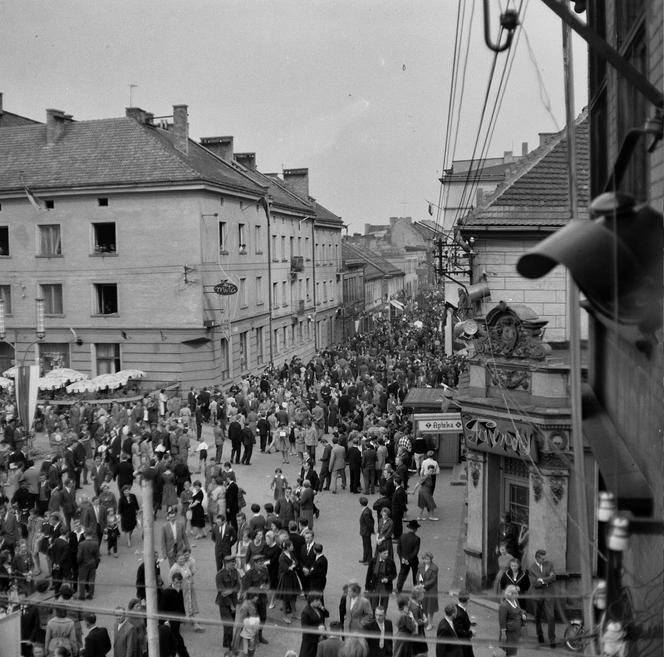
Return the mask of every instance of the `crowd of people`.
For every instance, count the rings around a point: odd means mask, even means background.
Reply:
[[[411,418],[402,404],[410,387],[454,384],[462,364],[441,354],[438,332],[426,323],[415,327],[407,314],[400,322],[378,321],[372,331],[320,352],[306,363],[297,358],[257,375],[244,378],[225,392],[216,387],[192,390],[180,398],[162,392],[135,402],[104,405],[76,401],[64,411],[48,405],[40,409],[40,423],[56,451],[40,462],[34,462],[9,402],[5,409],[4,442],[8,450],[0,520],[0,592],[9,607],[20,607],[34,622],[24,624],[25,654],[105,656],[112,648],[108,631],[96,626],[95,616],[81,612],[80,601],[94,599],[96,572],[105,559],[118,557],[118,545],[134,546],[142,540],[141,508],[133,487],[142,476],[153,481],[153,518],[165,521],[154,541],[161,655],[189,655],[180,627],[184,621],[199,631],[196,582],[198,567],[192,552],[193,541],[209,536],[214,547],[215,579],[223,647],[228,653],[251,655],[269,640],[264,634],[268,612],[278,608],[280,622],[289,627],[299,614],[301,629],[299,657],[348,655],[408,657],[427,654],[427,631],[438,638],[436,654],[470,657],[473,648],[456,643],[472,636],[464,592],[445,606],[438,626],[438,570],[431,551],[420,552],[420,523],[438,521],[434,495],[438,470],[433,443],[413,435]],[[316,540],[315,526],[319,521],[318,496],[325,491],[338,495],[340,489],[359,496],[360,563],[367,568],[364,581],[349,580],[332,615],[326,603],[327,561],[324,546]],[[112,634],[114,657],[142,657],[148,650],[143,612],[146,598],[145,567],[141,563],[136,574],[136,596],[117,612]],[[296,459],[300,475],[292,482],[275,466],[270,500],[255,501],[256,493],[242,487],[242,466],[251,465],[255,447],[282,465]],[[51,589],[54,612],[44,627],[34,617],[31,594]],[[386,615],[391,599],[395,599],[399,618],[394,628]],[[204,442],[203,426],[210,426],[214,445]],[[418,509],[416,518],[405,520],[408,504]],[[298,614],[296,607],[301,595],[306,603]],[[419,317],[436,316],[420,307]]]

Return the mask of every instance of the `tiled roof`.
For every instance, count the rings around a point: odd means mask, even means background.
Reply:
[[[463,217],[459,222],[459,227],[462,231],[469,227],[493,227],[505,229],[512,227],[526,227],[555,228],[565,224],[570,218],[568,186],[567,144],[566,133],[562,130],[543,145],[518,161],[513,172],[492,194],[486,197],[483,204]],[[583,112],[575,124],[577,152],[577,187],[580,218],[586,215],[589,199],[589,134],[587,113]]]
[[[25,125],[38,125],[40,122],[34,120],[5,110],[0,110],[0,127],[13,127]]]
[[[263,195],[264,190],[244,174],[189,140],[189,154],[184,154],[174,147],[171,133],[163,129],[139,123],[131,117],[69,122],[63,136],[52,145],[46,143],[46,126],[42,124],[0,128],[0,190],[11,190],[28,186],[33,189],[56,189],[106,185],[176,183],[202,181]]]
[[[378,254],[368,249],[360,249],[345,242],[342,245],[342,256],[344,261],[353,262],[359,261],[363,262],[368,266],[364,276],[371,279],[371,269],[377,270],[381,276],[401,276],[405,275],[403,271]]]
[[[264,174],[255,169],[249,169],[244,167],[236,162],[232,163],[253,179],[256,183],[267,187],[268,193],[272,204],[275,209],[280,209],[295,210],[301,213],[311,214],[313,209],[311,205],[290,190],[278,176],[272,175]]]
[[[332,223],[336,224],[343,225],[343,221],[341,217],[336,215],[326,208],[314,200],[314,205],[316,213],[317,218],[327,223]]]

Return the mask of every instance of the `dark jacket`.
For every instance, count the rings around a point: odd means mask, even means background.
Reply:
[[[393,581],[397,575],[396,567],[394,561],[388,556],[383,562],[379,563],[379,557],[374,557],[370,562],[367,571],[365,589],[370,592],[379,591],[386,591],[391,592],[393,588]],[[387,579],[387,583],[382,581],[383,577]]]
[[[94,627],[89,632],[85,638],[84,643],[84,657],[105,657],[112,647],[108,631],[102,627]]]
[[[372,512],[369,507],[364,507],[361,513],[360,518],[360,536],[371,536],[374,532],[374,520]]]
[[[380,629],[374,617],[365,628],[366,632],[377,636],[367,639],[369,650],[368,657],[391,657],[393,653],[393,645],[392,641],[393,629],[393,625],[391,620],[385,618],[384,625],[384,645],[382,650],[379,645],[380,641]]]
[[[416,534],[414,532],[408,531],[401,536],[397,545],[397,553],[400,559],[404,559],[410,563],[418,557],[420,546],[420,537]]]
[[[444,616],[439,623],[437,630],[436,636],[439,641],[436,645],[436,657],[463,657],[463,650],[461,644],[449,644],[444,642],[445,638],[457,639],[458,635]]]
[[[309,590],[316,592],[323,592],[326,586],[327,581],[328,561],[324,554],[317,558],[316,558],[310,566],[309,565],[310,571],[308,577]]]

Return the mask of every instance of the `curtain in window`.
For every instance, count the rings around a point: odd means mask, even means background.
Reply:
[[[40,251],[41,255],[61,255],[60,225],[49,225],[47,226],[40,226]]]
[[[114,373],[119,370],[119,348],[117,344],[112,343],[108,344],[96,344],[97,375],[101,374]]]

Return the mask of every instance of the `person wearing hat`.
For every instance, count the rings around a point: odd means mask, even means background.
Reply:
[[[532,601],[534,619],[539,643],[544,643],[542,623],[542,617],[546,618],[548,633],[548,639],[551,647],[555,647],[555,624],[554,601],[548,594],[551,587],[556,578],[552,562],[545,559],[547,551],[541,548],[535,551],[535,559],[528,569],[528,574],[535,597]]]
[[[387,611],[390,596],[393,589],[393,581],[397,575],[396,567],[393,560],[389,555],[389,547],[384,543],[378,547],[378,554],[369,563],[366,576],[365,589],[369,595],[372,611],[379,605]]]
[[[397,593],[401,593],[410,569],[414,586],[417,582],[416,579],[419,566],[420,537],[416,533],[421,526],[416,520],[410,520],[406,526],[408,531],[401,536],[397,544],[397,552],[401,565],[396,585],[396,589]]]

